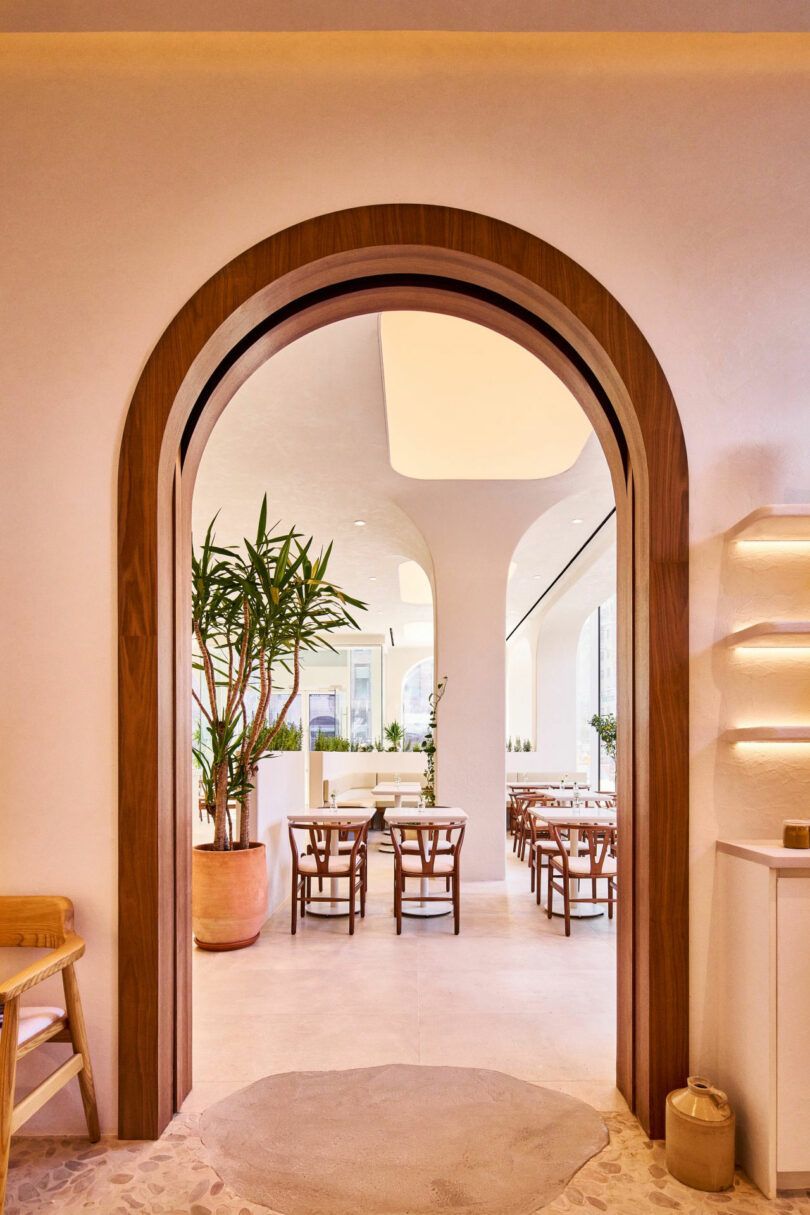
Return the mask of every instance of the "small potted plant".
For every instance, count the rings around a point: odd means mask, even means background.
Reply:
[[[386,726],[384,728],[385,739],[388,744],[388,750],[395,752],[403,750],[404,730],[402,726],[398,721],[394,720]]]
[[[240,948],[255,942],[267,913],[267,876],[265,846],[249,840],[248,800],[260,759],[273,750],[287,713],[299,690],[301,652],[331,647],[327,636],[336,630],[359,628],[347,607],[366,608],[363,603],[346,595],[325,578],[332,545],[315,558],[310,557],[311,539],[303,543],[295,530],[276,535],[267,525],[267,496],[261,506],[255,541],[244,540],[240,547],[217,545],[212,520],[200,549],[192,553],[192,622],[195,668],[202,673],[202,694],[192,690],[201,718],[194,754],[201,771],[206,807],[214,825],[214,842],[194,847],[192,862],[192,914],[195,939],[201,948],[220,950]],[[272,726],[267,717],[275,678],[280,668],[292,675],[292,688]]]

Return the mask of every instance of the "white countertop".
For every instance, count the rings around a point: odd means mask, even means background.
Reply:
[[[781,840],[717,840],[717,850],[770,868],[787,870],[800,869],[810,870],[810,849],[796,849],[783,847]]]

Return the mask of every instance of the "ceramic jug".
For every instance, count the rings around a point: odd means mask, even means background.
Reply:
[[[735,1116],[724,1093],[713,1087],[709,1081],[701,1077],[688,1077],[686,1088],[671,1092],[666,1098],[666,1168],[676,1179],[695,1189],[716,1192],[733,1186],[735,1155]]]

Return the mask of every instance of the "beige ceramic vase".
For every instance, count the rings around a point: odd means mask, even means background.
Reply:
[[[688,1077],[686,1088],[671,1092],[666,1098],[666,1167],[673,1177],[694,1189],[715,1192],[731,1188],[734,1180],[735,1148],[735,1116],[728,1103],[726,1095],[701,1076]]]
[[[219,951],[239,949],[254,944],[267,917],[268,888],[265,844],[252,842],[248,848],[229,851],[215,851],[212,845],[200,845],[192,848],[192,925],[195,942],[201,949]]]

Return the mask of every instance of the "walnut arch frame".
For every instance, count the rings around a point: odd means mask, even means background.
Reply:
[[[688,1067],[688,471],[681,421],[662,369],[637,326],[605,288],[570,258],[536,237],[496,219],[438,206],[393,204],[354,208],[304,221],[257,244],[223,267],[186,303],[160,338],[139,379],[127,416],[120,456],[118,494],[119,775],[119,1133],[126,1138],[157,1138],[190,1088],[190,791],[186,759],[190,742],[188,609],[190,504],[196,468],[214,423],[240,384],[273,353],[305,333],[337,319],[387,308],[435,309],[485,324],[529,348],[568,384],[588,414],[608,458],[617,502],[619,637],[620,850],[617,991],[618,1000],[617,1083],[649,1135],[662,1135],[665,1093],[683,1082]]]

